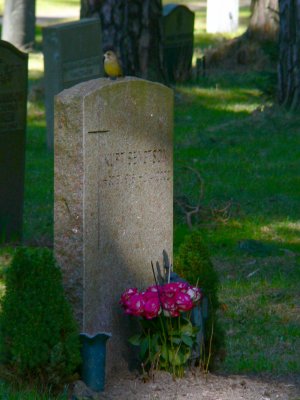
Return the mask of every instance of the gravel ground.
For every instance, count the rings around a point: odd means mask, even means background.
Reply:
[[[104,392],[96,394],[91,393],[80,381],[76,383],[74,393],[78,393],[72,399],[77,400],[86,399],[105,400],[117,399],[122,400],[184,400],[188,399],[197,400],[300,400],[300,377],[278,378],[270,378],[242,376],[224,376],[211,374],[203,375],[188,373],[186,377],[182,379],[173,380],[172,376],[166,373],[158,372],[154,379],[144,383],[141,378],[130,375],[122,377],[115,377],[107,381],[106,387]]]

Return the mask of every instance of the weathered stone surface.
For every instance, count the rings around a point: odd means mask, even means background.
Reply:
[[[0,41],[0,152],[0,243],[18,240],[20,241],[22,234],[24,180],[25,157],[26,119],[28,60],[27,54],[23,53],[9,43],[4,41]]]
[[[64,89],[69,88],[79,83],[103,76],[103,59],[101,32],[101,23],[99,18],[95,19],[90,18],[78,21],[54,25],[47,27],[43,29],[43,46],[45,73],[45,93],[46,111],[47,133],[47,143],[48,149],[53,149],[54,109],[54,96]]]
[[[118,303],[122,292],[129,287],[141,288],[154,283],[150,262],[159,260],[162,265],[162,249],[172,256],[173,208],[172,136],[173,112],[173,96],[171,90],[160,84],[129,77],[115,81],[103,78],[80,84],[59,94],[56,98],[55,113],[55,251],[57,259],[63,270],[65,287],[73,306],[82,331],[91,334],[101,331],[113,333],[108,345],[107,360],[108,371],[124,367],[129,359],[127,338],[134,333],[129,330],[129,318],[124,315]]]

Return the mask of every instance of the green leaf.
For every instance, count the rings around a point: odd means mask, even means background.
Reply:
[[[183,365],[185,362],[185,358],[183,353],[177,349],[173,350],[169,349],[169,361],[171,365],[178,366]]]
[[[139,346],[141,343],[142,339],[142,335],[140,334],[136,334],[134,335],[128,339],[129,343],[135,346]]]
[[[193,339],[189,336],[184,334],[183,333],[182,338],[183,343],[187,345],[188,347],[192,348],[194,343]]]
[[[191,322],[189,321],[186,322],[186,323],[181,326],[180,330],[181,334],[191,336],[193,333],[193,326]]]
[[[140,354],[142,359],[144,359],[148,350],[149,350],[149,339],[150,338],[146,337],[142,339],[140,346]]]
[[[172,343],[176,344],[180,344],[182,342],[181,338],[177,337],[171,337],[170,339]]]
[[[186,350],[184,354],[184,363],[186,363],[188,361],[191,356],[191,350],[190,348]]]
[[[165,360],[169,359],[168,358],[168,349],[166,344],[163,344],[161,347],[161,357]]]
[[[151,349],[153,352],[157,352],[159,349],[160,348],[159,343],[160,336],[159,334],[155,334],[150,337],[150,345]]]
[[[181,323],[182,325],[189,324],[191,323],[190,318],[184,317],[182,316],[180,320],[181,320]]]

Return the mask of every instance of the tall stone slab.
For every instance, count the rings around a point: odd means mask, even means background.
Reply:
[[[173,207],[172,136],[173,112],[173,95],[170,89],[160,84],[129,77],[115,81],[104,78],[83,83],[62,92],[56,97],[55,124],[55,255],[63,270],[66,292],[73,305],[82,332],[93,334],[100,331],[111,332],[113,337],[108,343],[107,362],[109,371],[126,366],[130,357],[126,343],[129,336],[133,334],[129,329],[129,317],[124,315],[118,303],[122,292],[131,287],[141,288],[154,283],[151,262],[162,261],[162,252],[164,248],[172,257]]]
[[[238,29],[239,9],[239,0],[228,0],[224,1],[216,0],[208,0],[207,3],[206,28],[207,33],[229,33],[234,32]]]
[[[6,41],[0,41],[0,243],[12,241],[20,240],[22,236],[23,205],[24,189],[25,153],[27,102],[28,56]]]
[[[53,150],[54,112],[54,96],[63,90],[71,87],[79,83],[103,76],[103,60],[101,23],[99,18],[91,18],[50,26],[43,29],[43,45],[45,76],[45,98],[46,112],[47,134],[47,146],[49,150]]]
[[[163,29],[163,38],[164,60],[166,74],[169,81],[183,81],[189,79],[190,75],[192,64],[194,37],[194,24],[195,14],[187,7],[183,5],[173,4],[168,4],[163,7],[163,17],[162,21]]]

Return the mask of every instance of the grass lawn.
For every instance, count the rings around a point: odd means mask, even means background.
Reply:
[[[37,391],[33,390],[23,390],[19,391],[13,390],[8,386],[3,383],[0,383],[0,393],[1,399],[6,400],[66,400],[68,399],[67,395],[64,394],[53,397],[50,393],[41,394],[37,394]]]
[[[299,219],[300,203],[299,167],[300,153],[300,118],[277,108],[269,109],[263,107],[273,104],[271,100],[263,97],[265,81],[262,74],[252,73],[240,77],[224,72],[220,75],[215,74],[198,83],[177,87],[177,103],[175,111],[175,192],[179,196],[185,195],[191,205],[196,205],[199,184],[193,171],[186,172],[182,165],[187,165],[200,173],[203,181],[204,193],[201,204],[204,211],[194,222],[194,229],[200,229],[208,246],[221,279],[220,297],[224,311],[221,316],[227,332],[227,357],[220,369],[230,373],[271,372],[277,374],[300,373],[300,319],[299,315],[300,299],[300,223]],[[175,225],[175,252],[187,229],[184,214],[177,213]],[[225,214],[219,211],[229,206]]]
[[[47,16],[51,17],[56,16],[67,15],[72,14],[70,15],[79,14],[80,4],[80,0],[36,0],[36,16]],[[0,0],[0,15],[3,15],[4,9],[5,0]]]
[[[189,204],[196,206],[200,185],[195,172],[201,175],[203,194],[200,201],[201,211],[192,221],[194,229],[200,230],[209,249],[215,266],[220,275],[221,284],[219,293],[222,309],[220,316],[226,329],[227,345],[227,356],[220,368],[220,372],[237,373],[270,373],[274,375],[300,374],[300,182],[299,178],[300,162],[300,116],[276,107],[276,98],[272,96],[276,75],[274,62],[274,70],[256,71],[208,71],[207,76],[175,87],[174,173],[176,197],[184,197]],[[26,160],[26,176],[24,226],[24,242],[31,245],[51,245],[53,238],[53,156],[46,151],[45,109],[41,96],[43,74],[41,53],[37,52],[30,55],[30,99],[28,105],[28,122]],[[200,53],[205,47],[220,43],[224,38],[205,34],[203,30],[203,15],[200,9],[196,22],[196,51]],[[175,253],[185,234],[189,231],[184,213],[175,205],[175,219],[174,223],[175,239],[174,247]],[[4,291],[3,273],[14,249],[7,247],[0,250],[0,292]],[[23,397],[7,397],[11,399],[36,399],[24,393]],[[249,15],[249,9],[244,9],[242,14],[246,20]],[[0,393],[8,390],[0,385]],[[40,28],[36,31],[40,39]]]

